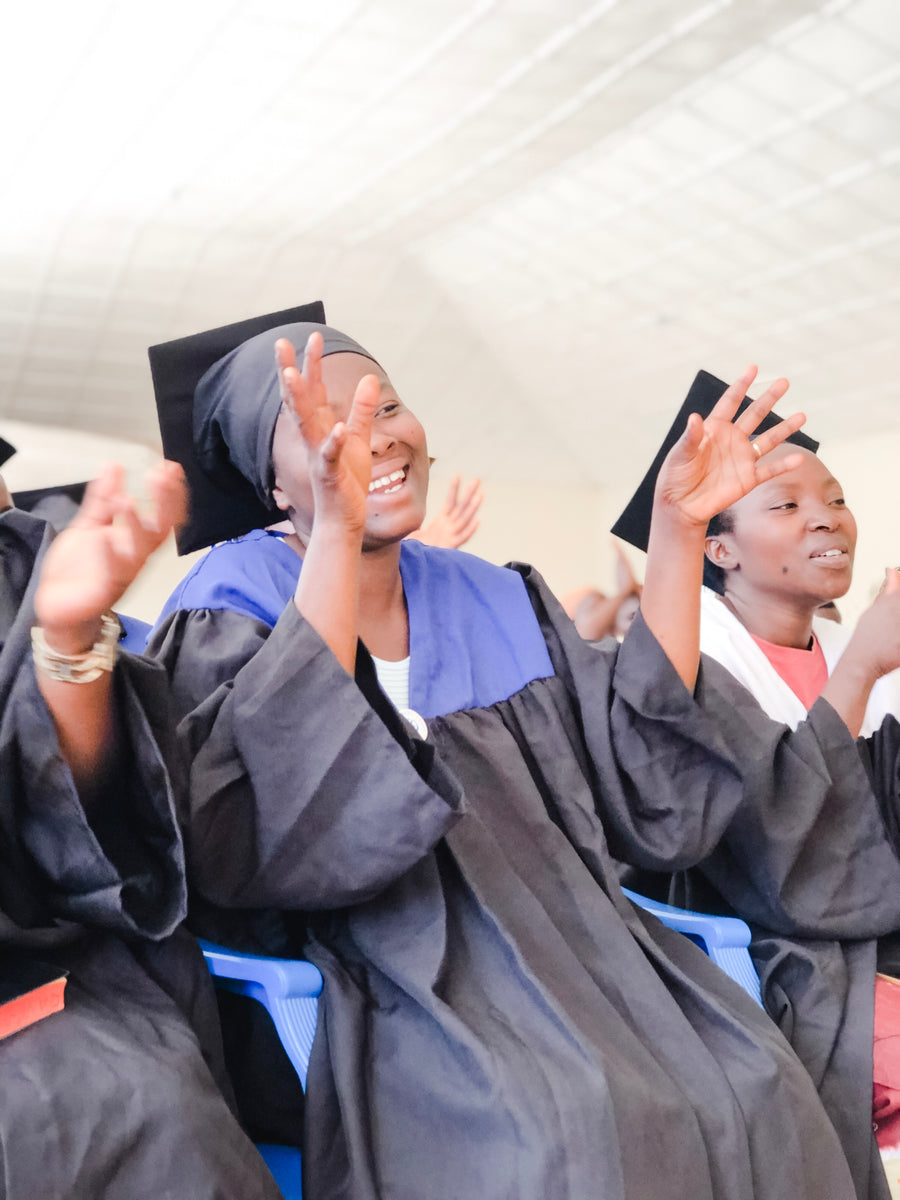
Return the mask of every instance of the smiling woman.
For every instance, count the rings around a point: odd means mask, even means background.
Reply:
[[[776,479],[763,484],[710,523],[706,545],[707,557],[717,569],[725,604],[753,635],[771,643],[805,650],[810,648],[813,616],[822,604],[842,597],[850,587],[857,532],[855,519],[847,506],[841,486],[815,454],[808,450],[791,447],[772,452],[777,455],[791,452],[801,457],[800,464]]]
[[[885,667],[900,630],[900,575],[890,571],[885,591],[852,632],[816,615],[821,603],[844,596],[851,584],[857,529],[840,484],[817,456],[817,443],[778,446],[767,456],[774,461],[794,455],[792,468],[759,485],[711,519],[707,528],[700,646],[749,691],[747,702],[794,730],[828,709],[820,695],[839,711],[853,733],[872,734],[900,714],[900,674]],[[767,899],[733,878],[731,848],[723,843],[705,862],[673,878],[669,900],[713,913],[735,912],[753,924],[751,952],[760,971],[763,1000],[817,1080],[830,1115],[860,1173],[879,1196],[880,1173],[867,1167],[874,1121],[879,1146],[887,1157],[900,1144],[900,1093],[892,1087],[899,1075],[890,1049],[897,1044],[895,992],[875,971],[899,972],[900,964],[892,952],[893,941],[850,889],[841,895],[842,927],[810,917],[827,910],[835,891],[825,857],[811,867],[787,854],[782,877]],[[687,411],[709,412],[726,385],[702,372],[690,393]],[[768,814],[767,837],[784,837],[778,826],[804,820],[792,801]],[[636,497],[623,516],[630,541],[650,515]],[[841,781],[848,803],[863,802],[865,787]],[[683,408],[668,435],[677,438],[687,417]],[[824,846],[827,834],[813,829],[810,841]],[[885,824],[893,829],[895,818],[885,811]],[[876,753],[873,774],[881,770]]]
[[[187,577],[168,605],[148,651],[167,667],[191,779],[189,854],[198,921],[213,939],[267,952],[303,953],[322,969],[325,985],[310,1065],[304,1139],[305,1189],[340,1200],[379,1196],[427,1200],[472,1196],[765,1200],[859,1196],[812,1082],[760,1009],[692,944],[637,912],[620,889],[616,859],[663,872],[705,857],[740,813],[763,827],[768,804],[803,810],[789,838],[738,842],[733,876],[757,881],[787,853],[803,857],[809,830],[835,830],[817,854],[838,867],[868,857],[864,882],[897,881],[865,899],[899,927],[900,867],[891,847],[871,833],[875,800],[834,812],[829,770],[867,784],[855,743],[832,714],[792,740],[758,711],[744,722],[735,684],[723,699],[712,674],[698,683],[699,582],[709,517],[795,464],[769,454],[803,417],[747,439],[787,386],[780,380],[731,424],[752,369],[728,390],[706,422],[695,417],[665,462],[641,608],[622,644],[583,642],[537,574],[521,564],[506,568],[404,538],[421,519],[427,468],[425,437],[367,351],[331,328],[280,318],[200,336],[203,375],[156,368],[196,410],[191,442],[182,451],[189,477],[202,460],[226,486],[207,507],[221,540]],[[292,530],[287,539],[258,528],[288,511]],[[223,523],[221,506],[237,495],[242,502]]]
[[[848,652],[847,666],[861,650],[859,637],[819,615],[820,605],[843,597],[851,586],[858,527],[839,483],[813,451],[792,447],[799,460],[793,469],[757,488],[710,522],[706,538],[707,583],[702,602],[701,648],[728,668],[757,698],[770,715],[796,727],[822,691],[840,659]],[[861,712],[860,730],[866,735],[877,729],[887,714],[900,715],[900,675],[894,672],[876,679]],[[778,448],[775,457],[788,451]]]

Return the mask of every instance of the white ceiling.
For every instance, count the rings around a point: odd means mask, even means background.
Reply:
[[[367,343],[427,425],[433,449],[451,468],[505,480],[602,486],[635,479],[698,366],[729,375],[758,360],[764,375],[788,374],[820,437],[900,427],[900,377],[894,364],[900,304],[900,5],[897,0],[340,0],[158,0],[147,6],[91,0],[50,0],[4,12],[0,70],[0,419],[56,424],[155,443],[155,419],[145,348],[154,342],[321,296],[333,322]]]

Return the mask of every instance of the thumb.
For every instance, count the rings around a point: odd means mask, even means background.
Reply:
[[[688,418],[687,424],[678,444],[680,449],[685,450],[692,454],[700,445],[703,439],[704,433],[703,418],[697,413],[691,413]]]
[[[900,590],[900,569],[889,567],[885,573],[885,581],[883,590],[886,595]]]
[[[359,381],[354,396],[346,425],[349,431],[363,439],[367,444],[370,440],[373,417],[380,400],[380,382],[377,376],[373,374],[368,374]]]

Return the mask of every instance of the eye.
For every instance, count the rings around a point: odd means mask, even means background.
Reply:
[[[842,507],[845,506],[845,501],[844,497],[836,497],[832,502],[832,503]]]
[[[785,501],[777,505],[772,505],[771,511],[788,511],[796,508],[797,506],[795,502],[791,501]]]
[[[389,402],[379,408],[376,413],[376,417],[388,416],[392,415],[399,410],[400,406],[399,402],[393,401],[394,402]]]

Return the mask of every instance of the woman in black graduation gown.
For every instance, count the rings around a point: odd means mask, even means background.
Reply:
[[[751,953],[759,973],[764,1003],[808,1069],[843,1144],[860,1199],[887,1196],[886,1168],[897,1182],[900,1162],[890,1151],[897,1138],[882,1126],[883,1168],[872,1125],[891,1117],[883,1088],[873,1097],[873,1030],[882,990],[876,1002],[876,972],[900,976],[896,878],[891,860],[879,864],[870,857],[870,847],[898,846],[896,721],[890,716],[886,725],[859,747],[882,807],[879,817],[868,778],[848,775],[843,806],[812,813],[805,811],[802,794],[773,799],[752,821],[740,814],[711,854],[691,868],[663,881],[629,874],[632,886],[689,908],[716,913],[735,913],[752,925]],[[809,561],[811,553],[836,544],[852,550],[857,532],[838,484],[813,456],[819,445],[802,433],[789,439],[802,447],[797,467],[743,500],[707,540],[707,552],[719,557],[723,537],[733,552],[728,563],[737,601],[727,609],[713,593],[723,593],[722,568],[709,559],[704,564],[704,632],[710,655],[741,679],[719,721],[754,722],[760,709],[795,727],[800,703],[778,679],[739,624],[752,609],[756,633],[772,642],[811,625],[817,588],[841,596],[849,585],[849,556],[823,567]],[[889,687],[867,712],[872,683],[898,665],[900,596],[896,578],[859,621],[851,639],[826,642],[832,671],[822,694],[856,737],[864,723],[876,727],[892,694]],[[706,372],[699,372],[665,439],[659,455],[612,531],[646,550],[652,492],[663,454],[681,437],[689,412],[709,413],[727,386]],[[897,1042],[888,1017],[879,1013],[879,1084],[894,1084],[896,1069],[883,1048]],[[868,844],[842,835],[849,822],[868,834]],[[762,530],[766,539],[765,554],[743,542]],[[740,523],[748,501],[753,501],[745,525]],[[797,828],[805,830],[798,854]]]
[[[64,1010],[0,1041],[0,1194],[7,1200],[215,1200],[279,1196],[256,1151],[238,1126],[215,1082],[218,1031],[204,963],[194,942],[181,928],[186,898],[178,814],[166,763],[173,761],[165,676],[150,664],[123,654],[113,668],[119,623],[101,616],[119,596],[183,508],[181,470],[165,463],[149,479],[154,509],[141,518],[123,491],[120,469],[109,467],[89,490],[82,512],[56,542],[44,521],[8,506],[0,516],[0,973],[38,959],[68,971]],[[40,622],[32,656],[34,615]]]
[[[699,580],[707,515],[772,472],[746,435],[783,389],[773,388],[736,427],[728,421],[752,375],[739,382],[706,425],[694,422],[669,464],[640,615],[621,647],[584,644],[533,570],[494,568],[455,552],[401,550],[401,538],[422,522],[427,466],[424,435],[367,351],[325,327],[310,340],[301,377],[290,362],[306,345],[310,327],[293,324],[245,341],[215,333],[221,359],[207,371],[196,394],[195,450],[220,480],[240,471],[249,503],[287,510],[303,555],[260,534],[213,549],[178,590],[150,648],[169,669],[191,769],[190,871],[209,904],[229,910],[220,924],[273,949],[305,950],[326,977],[310,1071],[304,1179],[310,1197],[441,1199],[452,1197],[820,1198],[855,1195],[847,1164],[808,1076],[762,1011],[689,942],[633,908],[618,888],[613,856],[661,871],[688,864],[706,855],[738,812],[763,803],[742,777],[744,742],[750,737],[760,790],[801,789],[809,812],[839,805],[832,779],[864,771],[840,719],[830,709],[786,746],[777,727],[761,718],[747,736],[715,724],[722,673],[698,673]],[[400,661],[409,648],[409,702],[425,741],[414,735],[376,685],[373,659]],[[287,405],[281,410],[270,354],[277,335]],[[783,436],[772,432],[755,443],[766,451]]]

